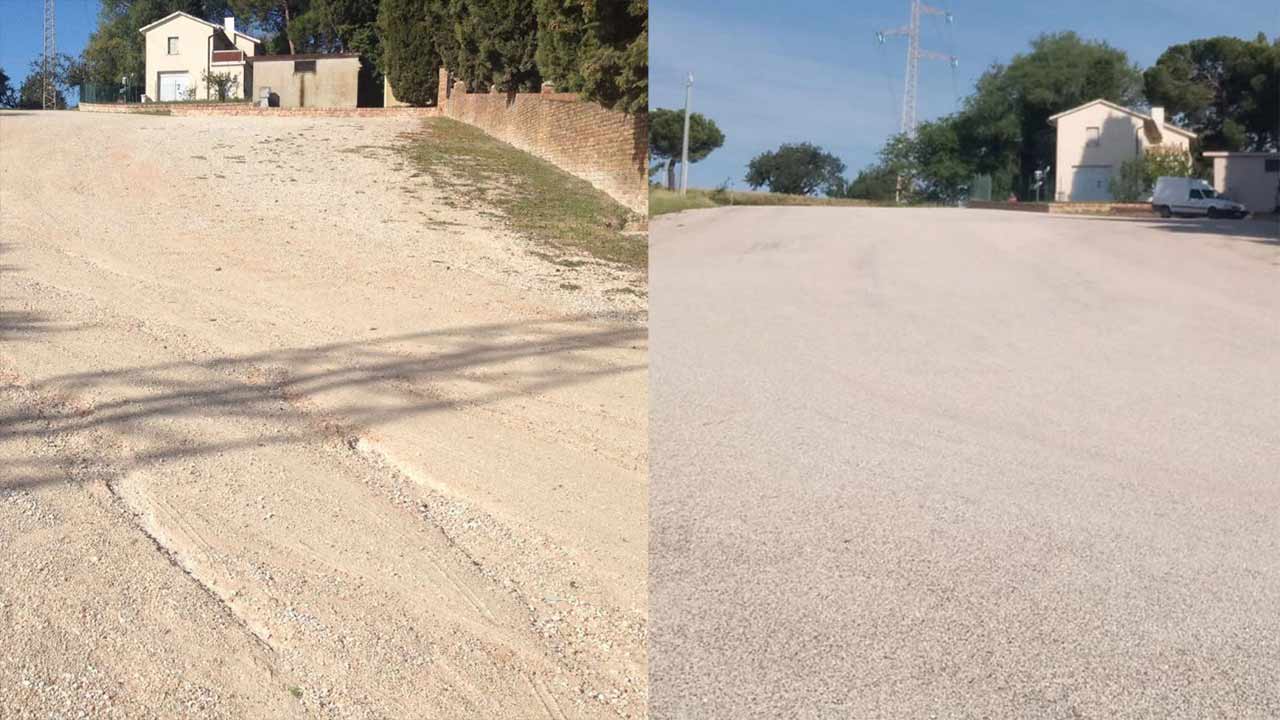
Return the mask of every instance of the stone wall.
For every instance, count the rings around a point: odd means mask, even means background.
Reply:
[[[631,115],[606,109],[595,103],[582,100],[576,94],[550,92],[548,87],[543,93],[467,93],[461,81],[449,90],[447,70],[440,69],[438,104],[443,115],[472,125],[494,137],[551,163],[569,173],[585,180],[635,212],[645,216],[648,207],[648,114]]]

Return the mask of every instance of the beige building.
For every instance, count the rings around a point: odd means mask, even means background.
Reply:
[[[1248,152],[1217,152],[1204,152],[1204,157],[1213,159],[1214,187],[1217,192],[1245,205],[1250,211],[1255,213],[1280,212],[1280,153]]]
[[[140,29],[145,38],[145,91],[148,101],[167,101],[216,99],[216,94],[205,83],[206,74],[228,73],[236,78],[230,97],[246,98],[253,82],[251,59],[260,51],[261,41],[236,30],[234,17],[225,18],[223,25],[214,24],[183,12],[175,12]]]
[[[1153,146],[1177,147],[1189,152],[1194,133],[1165,122],[1163,108],[1154,107],[1148,115],[1099,99],[1052,116],[1048,122],[1056,128],[1055,200],[1086,202],[1111,200],[1109,182],[1124,162],[1139,156]]]
[[[272,107],[357,107],[359,95],[361,64],[358,54],[310,54],[306,55],[261,55],[253,58],[251,64],[253,75],[253,99],[259,103],[265,96]]]

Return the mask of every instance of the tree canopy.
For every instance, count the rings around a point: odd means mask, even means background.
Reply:
[[[650,155],[654,160],[666,162],[668,189],[675,189],[675,168],[680,163],[683,152],[683,133],[684,111],[658,108],[650,112],[650,136],[649,143]],[[709,154],[723,145],[725,137],[714,121],[699,113],[690,113],[689,162],[695,163],[705,159]]]
[[[845,165],[839,158],[810,143],[802,142],[781,145],[778,150],[762,153],[750,161],[745,181],[753,188],[768,187],[771,192],[802,195],[811,195],[820,190],[833,195],[843,188]]]
[[[382,65],[398,98],[418,104],[434,98],[437,91],[436,69],[442,64],[471,90],[534,91],[546,80],[561,90],[575,92],[606,107],[639,113],[648,108],[647,0],[381,0],[379,24],[383,43]],[[398,22],[425,29],[425,33],[396,29]]]
[[[0,70],[0,107],[9,108],[14,107],[17,102],[17,96],[13,88],[9,77],[1,67]]]
[[[1145,92],[1151,104],[1164,106],[1168,112],[1198,134],[1201,148],[1208,150],[1262,151],[1275,148],[1280,138],[1280,38],[1271,43],[1261,34],[1251,42],[1233,37],[1215,37],[1195,40],[1168,48],[1144,74]]]

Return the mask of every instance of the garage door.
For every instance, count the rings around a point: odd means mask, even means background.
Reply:
[[[1074,177],[1070,200],[1077,202],[1088,202],[1107,201],[1111,200],[1109,185],[1112,170],[1112,166],[1075,166],[1074,171]]]
[[[185,99],[189,87],[189,74],[185,72],[161,72],[159,76],[159,100],[163,102],[180,100]]]

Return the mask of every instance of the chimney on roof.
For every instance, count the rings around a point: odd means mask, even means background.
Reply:
[[[228,38],[234,41],[234,37],[236,30],[234,17],[224,17],[224,28]]]
[[[1151,107],[1151,117],[1158,129],[1162,129],[1165,121],[1165,115],[1164,108],[1160,106]]]

